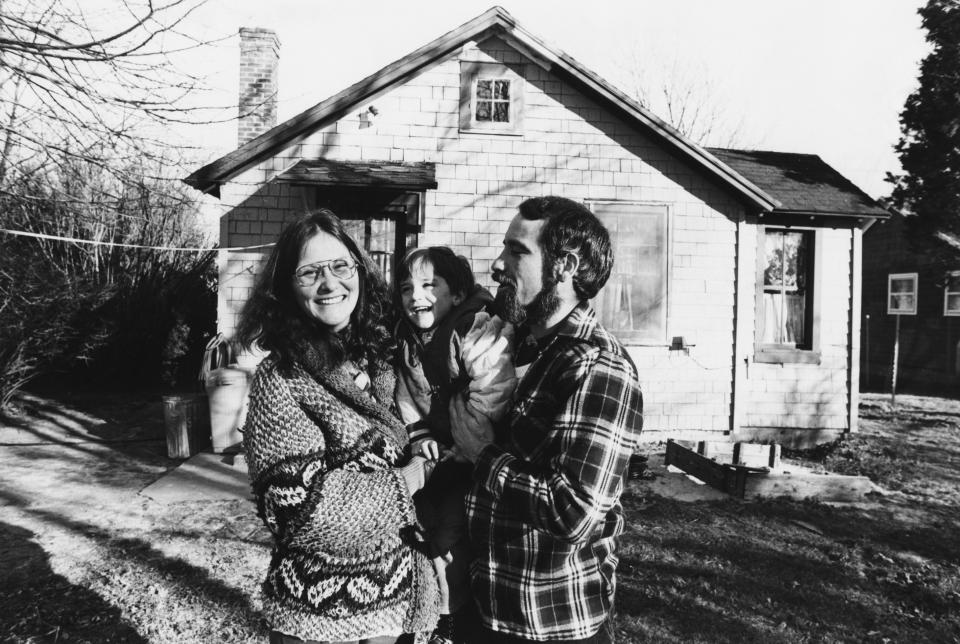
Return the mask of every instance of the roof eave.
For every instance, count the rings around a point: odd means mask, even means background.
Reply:
[[[871,213],[858,213],[842,211],[823,211],[776,209],[772,211],[760,214],[760,218],[767,222],[772,222],[776,225],[809,225],[834,227],[841,224],[845,227],[853,223],[864,231],[878,220],[884,220],[889,218],[889,214]],[[807,218],[807,222],[800,221]]]

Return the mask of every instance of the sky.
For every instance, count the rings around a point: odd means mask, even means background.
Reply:
[[[893,148],[899,137],[899,114],[907,97],[916,87],[919,64],[928,51],[917,10],[921,0],[588,0],[502,0],[498,3],[535,36],[562,50],[628,93],[635,77],[652,87],[664,81],[691,86],[701,92],[700,102],[713,106],[734,136],[707,142],[714,145],[817,154],[875,199],[890,193],[884,175],[901,170]],[[492,0],[329,1],[325,0],[209,0],[184,27],[206,38],[223,40],[190,54],[184,64],[207,80],[212,90],[203,99],[213,105],[236,105],[240,26],[274,28],[280,40],[279,115],[280,123],[491,8]],[[200,148],[198,159],[206,163],[235,148],[236,122],[199,127],[185,135]]]

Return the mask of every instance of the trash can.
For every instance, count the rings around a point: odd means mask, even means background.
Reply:
[[[207,396],[201,393],[163,396],[163,409],[166,431],[168,458],[188,458],[206,448],[209,443],[209,418],[207,408]]]
[[[245,419],[248,396],[248,384],[252,375],[249,369],[230,366],[212,370],[206,375],[205,386],[209,403],[209,413],[212,447],[213,452],[218,453],[237,451],[241,448],[242,437],[240,429]]]

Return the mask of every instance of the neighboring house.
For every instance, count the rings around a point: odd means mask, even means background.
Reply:
[[[615,243],[615,272],[594,303],[604,324],[624,341],[640,371],[645,398],[646,438],[773,439],[786,443],[823,441],[856,428],[861,229],[887,213],[817,157],[806,155],[703,149],[562,52],[538,40],[499,7],[493,9],[278,126],[242,124],[240,148],[189,175],[186,183],[218,197],[227,209],[221,220],[222,247],[249,247],[271,242],[284,224],[308,208],[326,205],[348,220],[354,232],[389,275],[393,260],[411,246],[444,244],[469,258],[481,283],[491,287],[490,264],[500,252],[502,236],[522,199],[552,193],[584,202],[608,225]],[[229,336],[265,250],[221,250],[218,325]],[[243,97],[273,82],[247,70],[276,69],[277,44],[271,31],[244,30]]]
[[[933,264],[928,253],[911,247],[906,236],[905,227],[909,217],[894,210],[889,220],[870,227],[863,237],[864,256],[861,382],[863,390],[890,392],[892,383],[894,346],[896,338],[896,314],[891,313],[890,290],[894,290],[893,309],[906,311],[900,317],[897,381],[897,391],[950,394],[956,396],[960,388],[960,265],[955,272]]]

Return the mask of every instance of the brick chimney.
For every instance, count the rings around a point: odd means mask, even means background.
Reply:
[[[273,127],[277,122],[278,66],[279,60],[279,41],[275,32],[269,29],[244,27],[240,29],[240,52],[238,146],[242,145]]]

